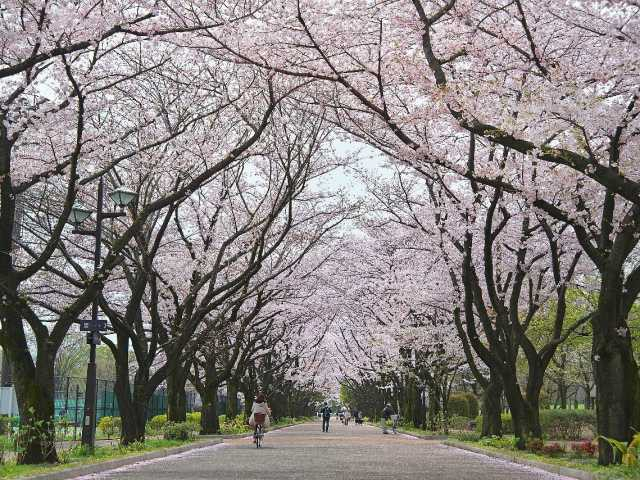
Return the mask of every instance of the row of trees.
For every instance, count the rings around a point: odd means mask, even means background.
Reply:
[[[0,289],[0,344],[11,363],[22,423],[34,434],[24,437],[22,463],[56,462],[53,420],[55,358],[95,299],[112,330],[101,337],[115,359],[115,390],[122,419],[122,442],[143,441],[147,405],[158,385],[167,384],[169,420],[185,420],[185,384],[190,380],[204,399],[203,432],[218,431],[216,392],[225,383],[231,397],[240,389],[248,399],[270,378],[272,394],[287,397],[292,412],[310,400],[315,390],[309,331],[320,327],[327,317],[308,299],[319,287],[314,280],[328,252],[319,250],[339,234],[338,228],[353,210],[339,195],[315,191],[312,184],[333,168],[334,159],[327,147],[328,125],[321,115],[304,112],[290,98],[299,86],[252,66],[243,66],[183,43],[192,32],[227,28],[259,8],[249,2],[219,2],[185,5],[61,4],[44,1],[3,5],[1,44],[2,107],[0,111]],[[67,225],[74,205],[96,205],[95,183],[101,178],[109,193],[122,185],[138,194],[123,216],[104,222],[102,240],[104,254],[98,268],[93,268],[93,240],[74,234]],[[229,402],[229,415],[235,414],[235,402]]]
[[[439,212],[435,222],[443,237],[443,248],[458,277],[462,342],[489,367],[489,374],[477,379],[491,392],[501,388],[509,400],[520,435],[537,434],[537,399],[543,375],[558,345],[575,326],[565,321],[566,282],[575,277],[581,260],[594,269],[598,284],[597,303],[588,316],[592,334],[592,358],[597,394],[598,431],[606,436],[626,441],[640,426],[640,382],[627,318],[640,290],[640,273],[632,257],[638,241],[638,182],[635,161],[638,145],[638,6],[633,2],[553,2],[542,6],[535,2],[475,2],[463,0],[419,0],[371,3],[364,0],[334,7],[323,0],[291,0],[262,15],[258,36],[212,38],[238,58],[268,70],[312,81],[317,85],[305,100],[330,107],[334,124],[399,161],[410,164],[430,182]],[[541,305],[536,296],[550,293],[557,304],[553,336],[539,349],[526,339],[526,325]],[[535,277],[540,254],[528,244],[540,236],[551,259],[539,293]],[[515,356],[520,349],[527,358],[528,380],[526,387],[516,384]],[[496,267],[500,250],[513,261],[511,275]],[[599,461],[605,465],[614,459],[608,443],[600,441]],[[468,230],[448,238],[452,222]],[[497,238],[507,234],[514,239],[498,249]],[[569,235],[576,241],[566,244],[559,235]],[[242,22],[255,30],[253,22]]]
[[[445,391],[446,381],[463,362],[483,391],[486,433],[500,433],[497,399],[506,395],[520,440],[541,434],[538,413],[544,378],[563,343],[589,326],[599,433],[623,441],[640,427],[640,382],[628,317],[640,291],[640,270],[634,258],[640,236],[637,157],[639,132],[638,7],[634,1],[567,2],[404,0],[397,2],[302,0],[195,0],[184,2],[60,6],[49,2],[11,3],[2,11],[2,104],[0,128],[0,285],[3,290],[1,343],[12,360],[21,409],[47,421],[53,359],[68,330],[96,297],[118,336],[108,344],[118,359],[133,349],[138,363],[132,383],[121,367],[117,387],[134,411],[157,382],[165,381],[172,392],[170,415],[181,418],[180,389],[190,378],[205,392],[222,378],[232,388],[255,389],[254,371],[273,372],[295,353],[261,356],[261,352],[296,346],[319,365],[336,353],[313,343],[324,327],[314,324],[313,308],[336,320],[327,334],[342,354],[344,375],[389,374],[384,362],[412,370],[417,388],[430,383]],[[393,186],[363,178],[379,206],[337,264],[325,261],[339,247],[325,240],[350,213],[348,206],[307,185],[334,162],[330,147],[343,136],[364,143],[413,171],[399,172]],[[89,246],[64,232],[73,201],[93,202],[91,183],[100,177],[136,190],[139,198],[126,219],[113,222],[101,268],[93,272],[82,259]],[[567,315],[571,285],[589,292],[594,305],[580,316]],[[338,265],[339,278],[321,281],[314,265]],[[35,361],[26,348],[25,328],[32,330],[38,344]],[[531,328],[541,316],[550,320],[546,336]],[[613,461],[611,448],[600,441],[600,463]],[[279,333],[251,344],[262,330]],[[372,255],[359,265],[364,241]],[[305,309],[297,310],[289,299],[304,299]],[[345,297],[340,310],[325,300]],[[23,229],[19,241],[15,227],[18,216]]]

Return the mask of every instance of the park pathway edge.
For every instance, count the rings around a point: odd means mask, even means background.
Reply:
[[[158,449],[146,453],[119,458],[76,467],[72,467],[54,472],[50,472],[24,477],[16,477],[16,480],[68,480],[87,475],[102,473],[107,471],[141,462],[155,459],[217,445],[223,443],[222,439],[216,437],[216,439],[197,441],[184,445],[176,447]]]
[[[24,477],[16,477],[16,480],[70,480],[82,476],[101,473],[111,470],[135,464],[139,462],[151,460],[167,456],[184,453],[188,451],[209,447],[224,443],[224,439],[244,438],[251,435],[249,431],[240,434],[202,436],[203,440],[199,440],[192,443],[177,447],[165,448],[152,451],[137,455],[134,455],[76,467],[71,467],[58,471],[45,473]],[[271,427],[268,432],[270,432],[294,426],[313,422],[304,422]]]
[[[447,446],[498,459],[525,466],[533,467],[551,473],[574,478],[578,480],[597,480],[597,476],[592,473],[577,469],[525,459],[519,458],[513,455],[506,453],[501,453],[490,451],[467,445],[463,443],[448,440],[441,442]]]

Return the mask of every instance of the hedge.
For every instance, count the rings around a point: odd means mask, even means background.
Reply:
[[[450,416],[459,416],[471,418],[475,418],[479,412],[479,404],[475,394],[468,392],[461,392],[450,395],[448,403],[448,412]]]
[[[449,428],[453,430],[467,430],[471,421],[470,417],[460,416],[456,416],[449,417]]]
[[[479,412],[479,403],[477,397],[472,393],[468,392],[464,393],[468,401],[469,407],[469,416],[470,418],[474,418],[478,416]]]
[[[468,400],[465,395],[461,394],[453,394],[449,396],[448,405],[448,413],[451,417],[456,416],[469,417],[469,404]]]
[[[583,430],[587,428],[595,432],[597,431],[596,424],[596,415],[594,410],[556,409],[540,410],[540,417],[541,425],[545,438],[573,441],[583,439]],[[502,422],[502,432],[505,434],[513,434],[513,426],[510,412],[501,414]],[[476,417],[476,430],[481,433],[482,425],[482,416]]]
[[[193,422],[172,422],[168,421],[163,425],[162,430],[164,439],[169,440],[190,440],[194,438],[198,428]]]

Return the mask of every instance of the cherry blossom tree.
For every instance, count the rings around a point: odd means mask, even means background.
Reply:
[[[7,107],[0,136],[4,142],[2,200],[3,251],[13,250],[14,256],[3,255],[0,285],[3,289],[1,342],[13,366],[17,395],[24,422],[45,425],[43,433],[29,440],[20,461],[27,463],[56,460],[55,449],[41,446],[53,442],[53,359],[71,325],[100,292],[108,276],[121,261],[126,246],[156,214],[169,208],[208,182],[211,177],[239,160],[260,138],[277,104],[288,91],[285,86],[276,94],[272,78],[220,64],[214,80],[208,67],[164,45],[144,51],[126,42],[121,46],[101,46],[106,50],[86,63],[92,51],[86,49],[76,54],[65,54],[45,63],[48,77],[45,86],[30,81],[29,72],[21,70],[16,76],[27,76],[27,87],[7,82]],[[36,304],[23,294],[23,288],[43,272],[61,272],[51,261],[65,235],[65,227],[73,202],[79,199],[91,204],[91,182],[108,174],[115,185],[127,183],[144,191],[154,184],[150,172],[155,172],[162,180],[144,202],[140,202],[129,211],[130,217],[108,245],[109,250],[99,270],[71,282],[78,295],[61,309],[49,309],[57,318],[51,329],[41,319]],[[20,196],[23,213],[22,236],[16,248],[12,250],[16,195]],[[211,138],[211,130],[217,128],[221,136],[215,155],[206,154],[203,139]],[[25,327],[33,330],[38,346],[35,360],[26,347]],[[191,153],[191,144],[201,146],[200,157]],[[75,271],[78,264],[67,256],[68,266]],[[159,174],[170,169],[172,176]]]
[[[633,160],[637,155],[638,110],[637,47],[638,5],[634,2],[554,2],[542,6],[534,2],[475,2],[460,0],[417,0],[393,2],[360,1],[343,3],[314,0],[280,1],[251,28],[261,34],[241,39],[208,35],[214,44],[222,46],[242,62],[250,62],[264,68],[313,81],[314,87],[301,100],[306,103],[319,103],[334,108],[334,121],[349,133],[430,175],[436,166],[524,198],[548,216],[572,227],[586,255],[600,271],[601,287],[597,309],[592,317],[594,370],[598,387],[598,428],[602,434],[625,441],[640,425],[638,368],[634,358],[626,318],[640,288],[636,270],[626,268],[628,257],[637,244],[637,180]],[[515,184],[497,165],[482,160],[472,172],[460,147],[469,132],[485,143],[507,147],[521,164],[537,163],[538,174],[524,185]],[[600,463],[612,462],[612,450],[601,441]]]

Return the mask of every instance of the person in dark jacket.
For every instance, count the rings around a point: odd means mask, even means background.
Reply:
[[[329,426],[329,422],[331,417],[332,411],[327,402],[324,402],[324,404],[320,411],[320,412],[322,416],[322,431],[324,432],[328,432]]]
[[[394,411],[391,405],[392,404],[387,403],[383,409],[382,414],[382,424],[383,434],[387,434],[388,433],[387,428],[387,421],[394,415]]]

